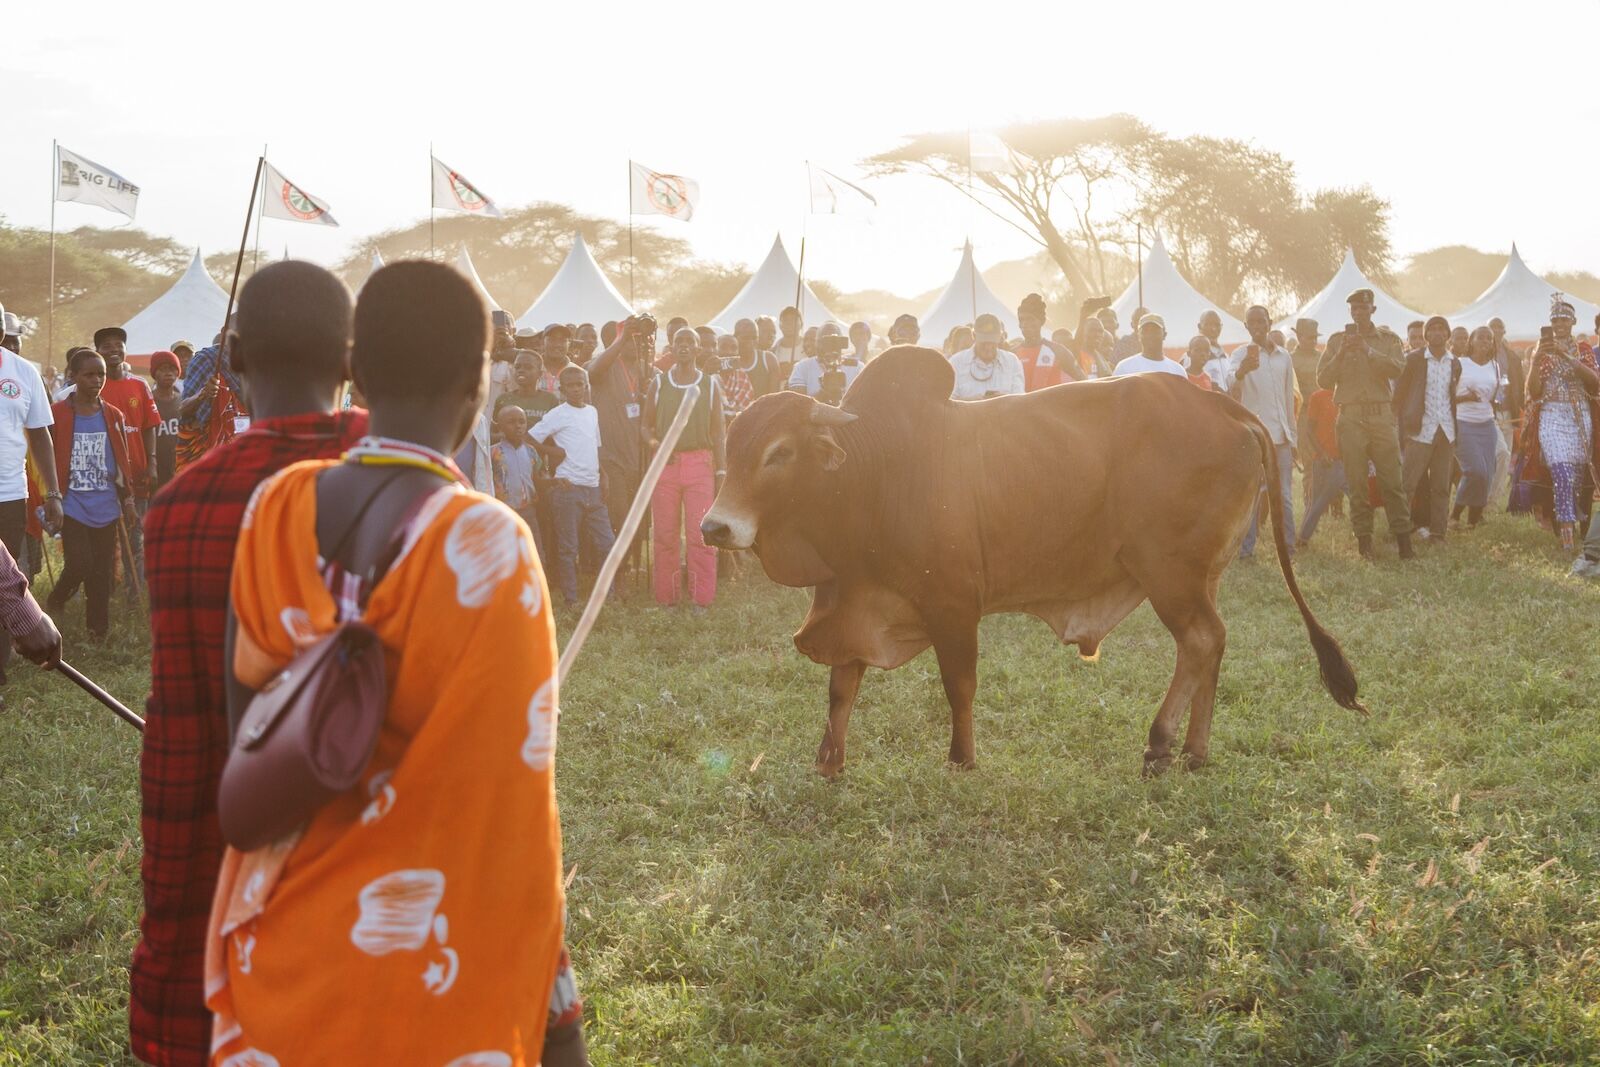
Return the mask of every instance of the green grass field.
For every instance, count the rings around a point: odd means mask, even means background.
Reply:
[[[824,720],[826,673],[790,646],[807,594],[745,579],[704,618],[627,603],[608,610],[564,695],[558,777],[570,874],[570,935],[596,1063],[1460,1064],[1600,1062],[1600,655],[1600,585],[1569,581],[1547,535],[1516,519],[1501,518],[1408,566],[1356,562],[1347,529],[1334,521],[1299,567],[1309,602],[1350,651],[1374,717],[1366,721],[1331,704],[1274,563],[1235,566],[1223,584],[1222,611],[1230,629],[1208,768],[1143,782],[1138,776],[1143,738],[1172,671],[1172,642],[1146,606],[1111,636],[1097,665],[1082,663],[1033,619],[1002,616],[985,621],[977,709],[978,771],[947,771],[948,716],[931,652],[894,673],[869,673],[851,729],[849,767],[838,781],[821,781],[810,768]],[[137,737],[63,681],[17,667],[0,718],[0,1064],[125,1063],[125,975],[138,913]],[[148,683],[143,634],[124,634],[79,664],[133,705]]]

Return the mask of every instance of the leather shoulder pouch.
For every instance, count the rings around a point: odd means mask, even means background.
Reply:
[[[347,620],[295,657],[251,699],[242,716],[222,776],[218,798],[219,825],[226,843],[245,852],[260,848],[302,828],[329,800],[356,785],[372,756],[387,712],[387,685],[384,650],[376,631],[358,620]],[[389,545],[363,585],[366,597],[400,554],[407,530],[431,492],[423,492],[408,506]],[[340,541],[340,548],[358,526],[367,509],[389,484],[385,481],[365,503]]]

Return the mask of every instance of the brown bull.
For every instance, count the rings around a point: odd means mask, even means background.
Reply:
[[[701,528],[707,542],[728,549],[754,548],[770,578],[784,585],[815,587],[812,606],[794,641],[800,652],[831,668],[828,721],[816,762],[830,777],[843,767],[848,723],[865,667],[892,669],[933,646],[953,716],[949,760],[964,768],[976,765],[972,720],[980,618],[996,612],[1025,612],[1043,619],[1062,641],[1092,659],[1105,636],[1146,598],[1177,641],[1175,674],[1150,730],[1144,772],[1165,770],[1181,716],[1190,711],[1182,758],[1191,768],[1205,762],[1226,629],[1215,602],[1221,575],[1237,554],[1262,484],[1278,485],[1274,449],[1262,424],[1228,396],[1200,391],[1181,377],[1157,374],[1054,387],[1036,393],[974,402],[952,402],[953,371],[936,351],[908,346],[891,349],[862,371],[837,410],[794,392],[764,396],[734,420],[728,433],[728,476]],[[1354,672],[1336,640],[1317,622],[1297,586],[1282,526],[1280,494],[1268,493],[1279,565],[1311,638],[1325,687],[1340,705],[1361,711]]]

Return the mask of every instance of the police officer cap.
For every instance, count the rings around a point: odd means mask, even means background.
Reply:
[[[1366,303],[1375,303],[1375,298],[1374,291],[1370,288],[1358,288],[1350,293],[1347,299],[1347,304]]]

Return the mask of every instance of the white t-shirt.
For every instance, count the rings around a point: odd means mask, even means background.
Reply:
[[[953,355],[950,360],[957,381],[951,398],[958,400],[980,400],[991,392],[1010,395],[1019,395],[1026,392],[1025,372],[1019,359],[1015,354],[1003,348],[998,349],[993,362],[985,363],[978,358],[973,348],[967,348]]]
[[[531,437],[543,443],[551,440],[566,453],[566,457],[556,470],[555,476],[578,486],[598,487],[600,483],[600,465],[599,461],[600,433],[597,409],[591,404],[576,409],[566,402],[546,413],[529,431]]]
[[[1157,360],[1148,359],[1141,354],[1125,358],[1117,363],[1113,371],[1113,377],[1150,373],[1167,373],[1188,378],[1182,366],[1172,359],[1164,358]]]
[[[30,362],[6,350],[0,350],[0,501],[25,499],[27,495],[26,462],[28,451],[27,431],[52,426],[53,416],[41,376]]]
[[[1458,421],[1474,423],[1490,422],[1495,418],[1492,400],[1499,388],[1500,374],[1498,363],[1492,360],[1482,366],[1469,358],[1458,359],[1461,369],[1456,391],[1459,398],[1457,412]],[[1468,400],[1463,398],[1475,391],[1483,399]]]

